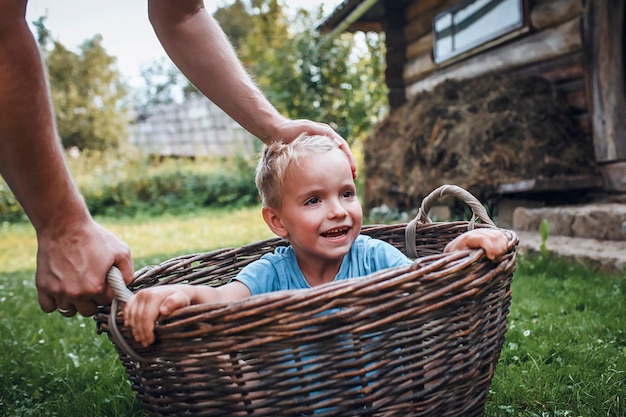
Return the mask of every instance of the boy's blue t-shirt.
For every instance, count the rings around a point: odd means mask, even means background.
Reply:
[[[311,288],[298,266],[294,250],[291,246],[278,247],[273,253],[265,254],[258,260],[244,267],[234,279],[238,280],[248,287],[252,295],[267,293],[281,290],[302,289]],[[407,265],[413,262],[400,251],[386,242],[364,235],[360,235],[344,258],[335,280],[340,280],[364,276],[387,268]],[[353,398],[362,398],[363,383],[358,377],[354,377],[350,386],[341,386],[341,393],[335,392],[338,388],[330,389],[326,386],[328,377],[325,368],[316,367],[314,359],[324,354],[325,345],[316,343],[309,343],[303,351],[307,353],[292,360],[293,369],[307,370],[307,384],[311,390],[309,395],[310,400],[315,401],[317,396],[332,398],[339,395],[348,398],[352,396],[347,391],[354,391]],[[321,406],[314,414],[322,413],[331,411],[336,412],[343,410],[342,406],[335,406],[327,407]],[[371,379],[378,370],[366,372],[366,377]],[[358,374],[360,367],[355,361],[353,371]],[[341,342],[349,346],[352,342],[349,338]],[[362,357],[367,358],[372,352],[363,352]],[[334,335],[338,338],[346,338],[346,335]],[[302,393],[293,393],[293,396],[302,396]],[[291,392],[285,392],[284,396],[291,396]],[[286,355],[283,360],[288,363]],[[366,359],[366,363],[371,361]]]
[[[280,290],[301,289],[311,288],[297,264],[295,253],[291,246],[278,247],[273,253],[265,254],[258,260],[244,267],[235,278],[248,287],[252,295],[261,294]],[[335,280],[340,280],[364,276],[386,268],[409,265],[412,261],[396,248],[386,242],[363,235],[359,235],[349,251],[345,256]]]

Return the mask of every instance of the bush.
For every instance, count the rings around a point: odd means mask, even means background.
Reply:
[[[213,160],[151,159],[145,156],[131,157],[91,154],[68,160],[73,175],[92,215],[121,216],[152,215],[166,213],[178,214],[205,207],[240,207],[258,204],[259,200],[254,181],[254,166],[250,160],[240,157],[230,160]],[[18,222],[26,219],[21,207],[8,187],[4,183],[0,183],[0,222]]]
[[[153,215],[167,212],[175,214],[203,207],[222,207],[228,205],[238,207],[257,204],[257,191],[255,187],[253,175],[247,172],[238,172],[228,173],[220,172],[213,174],[182,172],[152,174],[129,179],[112,184],[102,184],[84,192],[89,209],[93,215],[123,215],[132,216],[138,214],[148,214]]]
[[[21,206],[8,186],[0,176],[0,222],[8,222],[12,223],[24,220],[26,220],[26,217]]]

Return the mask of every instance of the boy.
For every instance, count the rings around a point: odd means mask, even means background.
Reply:
[[[160,315],[170,315],[174,310],[193,304],[230,302],[254,295],[278,290],[307,288],[338,280],[367,275],[382,269],[410,264],[411,260],[394,247],[384,242],[360,234],[362,223],[362,209],[357,197],[352,171],[348,158],[335,142],[327,137],[302,135],[289,144],[277,142],[270,144],[265,150],[257,168],[256,182],[263,204],[262,212],[264,220],[273,233],[289,241],[289,246],[279,248],[247,266],[229,283],[220,287],[185,285],[170,285],[144,289],[135,294],[126,304],[124,311],[125,325],[131,326],[134,338],[145,346],[154,342],[154,323]],[[483,248],[488,258],[494,260],[506,252],[508,241],[504,234],[494,229],[478,229],[462,234],[447,245],[446,251],[474,248]]]

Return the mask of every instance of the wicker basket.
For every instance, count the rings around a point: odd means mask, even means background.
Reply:
[[[502,230],[509,238],[509,252],[498,264],[488,261],[481,250],[440,254],[447,242],[472,227],[495,227],[478,200],[457,186],[442,186],[425,199],[418,215],[410,224],[364,226],[363,233],[386,241],[418,259],[410,266],[389,269],[361,278],[335,282],[305,290],[285,291],[256,296],[231,304],[197,305],[183,308],[156,324],[157,342],[146,349],[133,341],[129,328],[118,328],[124,322],[116,300],[125,301],[129,293],[118,274],[110,273],[117,297],[112,306],[101,307],[96,317],[99,332],[105,331],[114,343],[140,401],[150,416],[231,416],[238,415],[273,416],[481,416],[504,338],[511,296],[510,285],[516,261],[517,236],[512,231]],[[184,283],[215,286],[228,282],[241,268],[286,242],[277,238],[245,246],[179,257],[138,271],[129,287],[133,292],[151,286]],[[445,194],[453,194],[469,204],[474,214],[470,222],[432,222],[426,217],[433,201]],[[478,217],[483,224],[473,224]]]

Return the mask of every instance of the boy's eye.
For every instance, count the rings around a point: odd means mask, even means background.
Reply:
[[[342,195],[345,198],[349,198],[355,196],[356,193],[354,191],[350,190],[346,191],[344,191]]]
[[[313,197],[306,200],[305,205],[316,204],[320,202],[319,198],[315,197]]]

